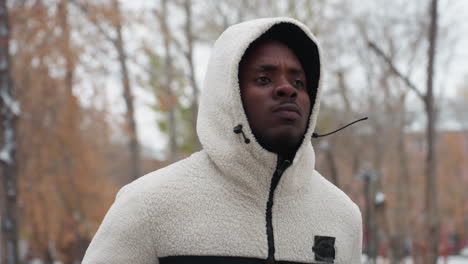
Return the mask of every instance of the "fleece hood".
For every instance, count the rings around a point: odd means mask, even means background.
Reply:
[[[315,79],[311,82],[316,90],[311,97],[311,108],[308,126],[302,144],[298,149],[290,167],[286,172],[284,178],[294,174],[295,179],[289,179],[287,186],[282,187],[296,189],[299,183],[301,171],[308,172],[309,177],[315,166],[315,156],[310,140],[314,130],[319,110],[321,89],[320,75],[321,65],[319,45],[315,37],[305,25],[295,19],[287,18],[263,18],[234,25],[225,30],[215,43],[208,66],[204,82],[198,115],[197,132],[202,146],[212,160],[223,173],[238,185],[252,191],[261,191],[269,186],[272,174],[277,164],[278,155],[264,149],[256,140],[249,125],[242,103],[238,77],[239,64],[249,45],[273,27],[283,27],[285,34],[284,38],[289,40],[301,50],[297,55],[301,61],[307,76],[314,75]],[[244,135],[234,133],[232,129],[241,124]],[[246,143],[244,137],[248,138],[251,143]],[[311,70],[316,72],[309,74]]]

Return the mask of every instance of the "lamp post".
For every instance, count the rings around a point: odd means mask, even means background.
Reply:
[[[374,192],[373,187],[373,183],[375,179],[377,179],[378,175],[376,172],[370,171],[366,171],[357,175],[357,177],[364,180],[365,211],[365,229],[366,253],[369,258],[369,263],[374,264],[376,263],[377,252],[375,223],[375,216],[374,218],[375,210],[375,205],[377,205],[377,197],[379,201],[384,199],[383,193],[379,192],[379,197],[373,195]]]

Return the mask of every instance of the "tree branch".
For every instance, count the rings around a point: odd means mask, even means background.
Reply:
[[[98,23],[95,18],[91,17],[89,9],[87,7],[80,3],[75,0],[71,0],[70,2],[76,6],[79,10],[83,12],[97,29],[105,38],[106,39],[114,45],[116,45],[117,41],[116,39],[111,37],[104,29],[101,24]]]
[[[367,41],[370,48],[376,52],[376,54],[383,58],[383,59],[388,65],[392,71],[394,73],[405,82],[405,83],[410,89],[414,91],[421,100],[425,101],[426,96],[412,83],[410,79],[399,71],[396,67],[392,61],[376,44],[371,41]]]

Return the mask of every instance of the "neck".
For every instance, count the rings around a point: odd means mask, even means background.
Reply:
[[[294,142],[282,140],[281,139],[271,140],[267,142],[261,139],[257,140],[261,146],[266,150],[273,153],[277,154],[280,157],[284,159],[288,159],[292,161],[296,153],[302,142],[302,139],[298,142]]]
[[[278,155],[278,159],[288,160],[292,161],[294,158],[297,151],[298,147],[290,148],[292,147],[284,147],[286,148],[281,148],[275,151],[271,151]]]

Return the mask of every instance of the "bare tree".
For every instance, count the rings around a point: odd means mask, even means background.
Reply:
[[[1,0],[0,3],[0,120],[1,124],[0,135],[0,167],[1,165],[0,195],[0,262],[8,264],[13,264],[18,262],[18,219],[17,186],[16,131],[16,120],[19,113],[19,105],[14,96],[14,88],[11,76],[9,47],[10,33],[6,0]]]
[[[435,144],[436,138],[436,115],[434,103],[434,71],[436,48],[438,15],[437,10],[438,4],[438,0],[432,0],[431,4],[430,13],[431,21],[429,31],[428,63],[427,72],[427,88],[424,102],[427,119],[427,124],[426,131],[428,150],[426,161],[426,209],[427,213],[426,222],[428,230],[427,237],[427,241],[429,241],[428,258],[428,263],[433,264],[437,263],[439,239],[439,222],[437,200],[437,166],[437,161]]]
[[[123,95],[127,109],[126,114],[126,120],[129,131],[128,130],[129,138],[129,147],[131,154],[131,172],[134,179],[135,179],[141,176],[140,161],[140,147],[138,141],[137,129],[136,125],[134,109],[134,102],[133,95],[130,83],[127,61],[127,55],[125,49],[122,31],[122,18],[119,0],[113,0],[113,6],[115,11],[114,28],[117,34],[117,36],[113,43],[118,53],[118,57],[121,73],[121,80],[124,91]]]
[[[427,231],[426,240],[429,244],[426,250],[426,258],[425,263],[435,264],[438,256],[439,234],[439,219],[437,211],[437,190],[436,186],[437,166],[437,160],[435,147],[436,135],[436,115],[433,96],[434,92],[433,84],[434,82],[434,70],[436,50],[437,30],[438,25],[437,0],[432,0],[430,7],[430,26],[428,32],[428,51],[427,56],[428,60],[426,80],[426,92],[422,93],[417,86],[411,82],[409,77],[403,74],[395,65],[391,58],[387,55],[374,43],[369,43],[370,48],[383,58],[385,62],[389,65],[393,72],[403,80],[409,88],[413,90],[423,102],[426,115],[426,140],[427,148],[425,172],[426,177],[425,194],[425,218]]]
[[[193,24],[194,22],[192,14],[192,7],[193,3],[189,0],[184,0],[183,5],[183,10],[184,8],[186,18],[184,26],[184,30],[186,41],[186,48],[183,52],[185,58],[186,58],[189,68],[189,78],[193,93],[192,96],[191,109],[192,115],[191,119],[192,127],[192,140],[194,141],[196,150],[200,148],[200,143],[197,136],[196,131],[196,126],[198,110],[198,104],[199,90],[198,85],[195,78],[195,67],[193,55],[194,51],[195,36],[193,32]]]
[[[177,150],[176,107],[176,100],[173,89],[174,70],[172,52],[171,46],[173,43],[173,37],[170,31],[168,17],[169,19],[168,0],[161,0],[161,10],[155,9],[154,12],[159,21],[160,26],[161,28],[164,45],[164,53],[165,51],[164,61],[165,77],[163,87],[165,93],[168,116],[168,123],[169,145],[169,160],[174,161],[177,157],[178,152]]]
[[[130,74],[128,68],[128,59],[125,47],[125,42],[123,34],[123,19],[122,12],[120,7],[119,0],[111,0],[112,12],[104,12],[109,17],[105,18],[110,21],[110,25],[116,35],[114,38],[105,28],[102,23],[105,22],[98,19],[97,11],[90,8],[88,4],[83,3],[76,0],[70,0],[85,13],[90,21],[96,28],[114,47],[117,53],[120,67],[120,74],[123,91],[123,96],[126,107],[125,117],[129,140],[128,144],[130,152],[130,159],[131,175],[132,179],[136,179],[141,176],[140,161],[141,152],[138,137],[137,127],[135,119],[134,100],[130,79]]]

